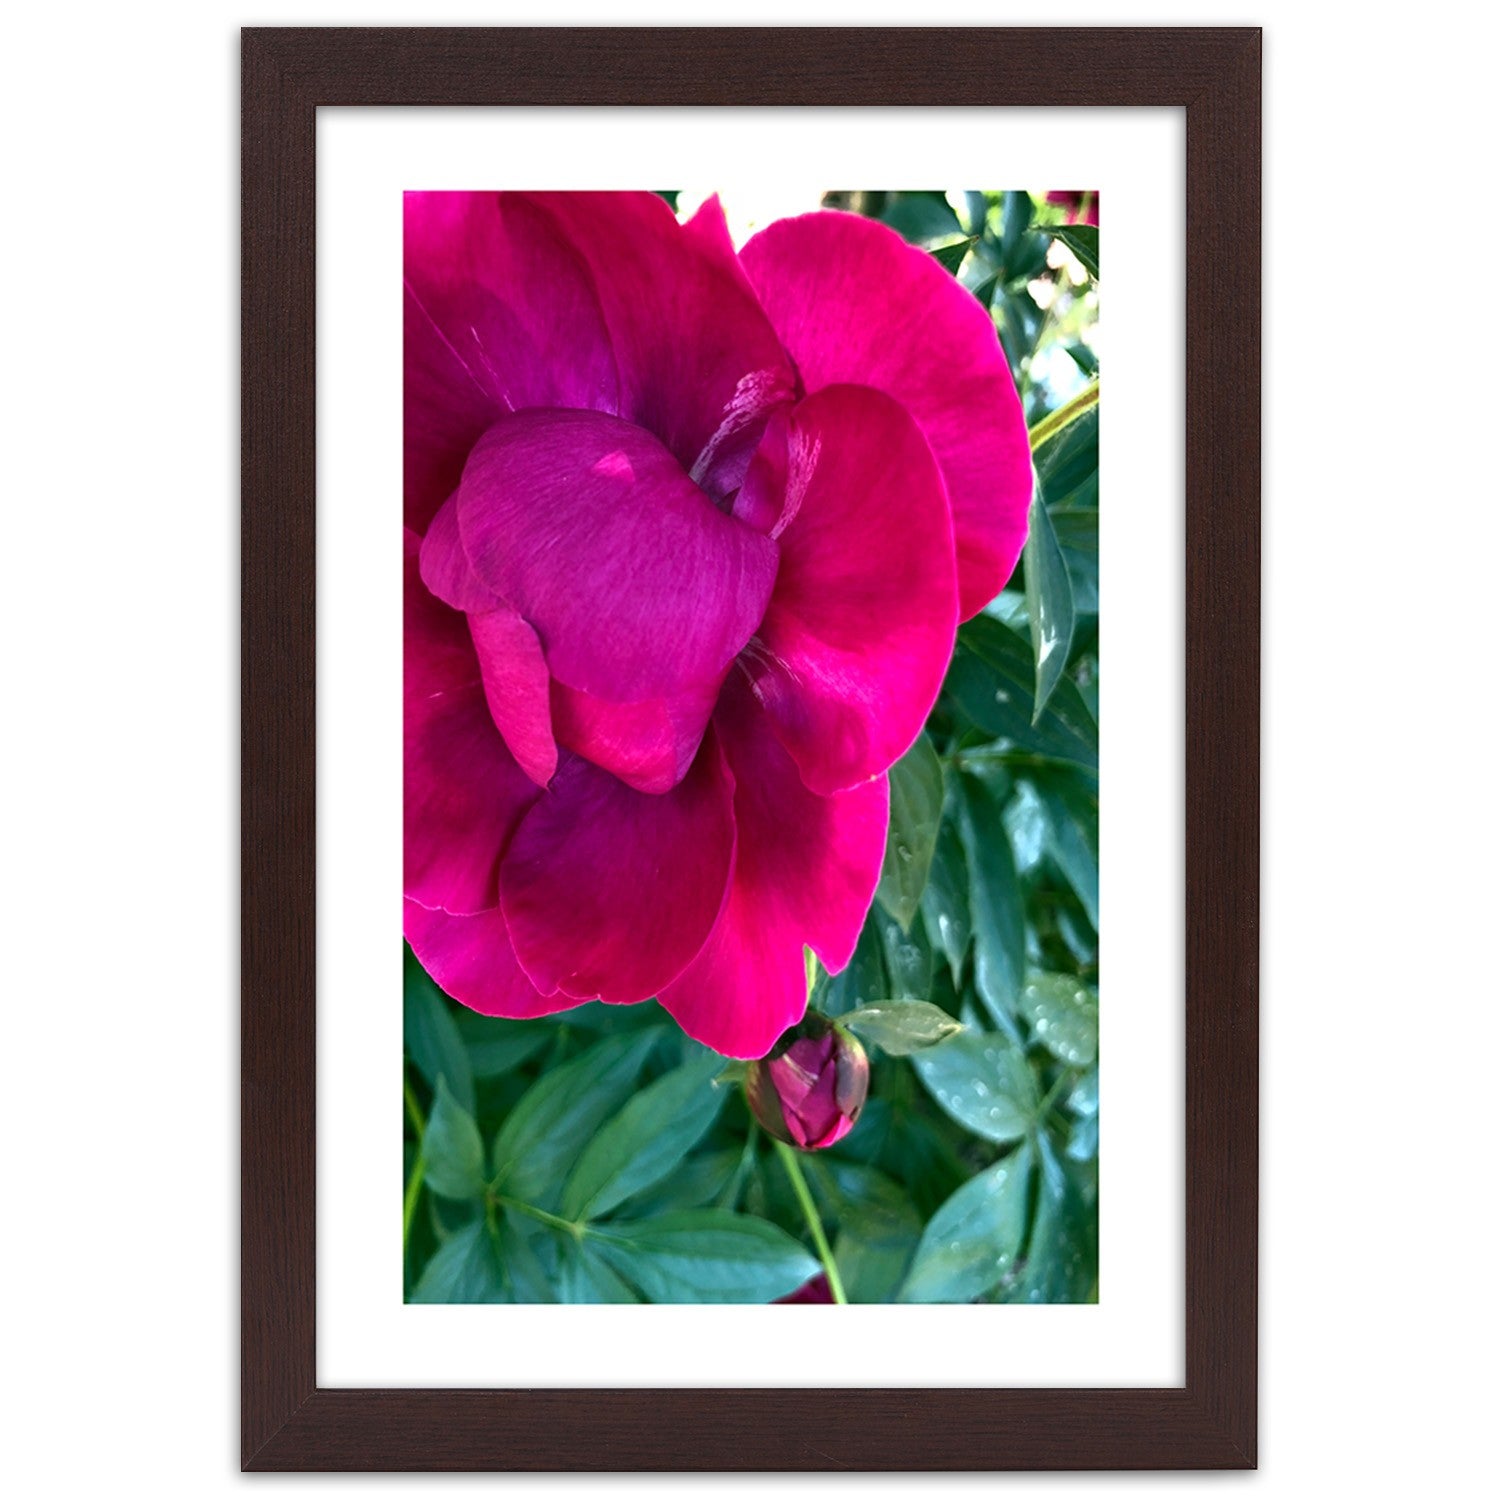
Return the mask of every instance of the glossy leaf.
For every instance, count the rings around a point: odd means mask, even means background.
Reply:
[[[1031,1147],[1024,1145],[962,1186],[937,1211],[927,1225],[899,1297],[901,1302],[918,1303],[970,1301],[995,1287],[1010,1269],[1024,1237],[1032,1159]]]
[[[496,1188],[508,1196],[549,1209],[554,1208],[566,1173],[605,1120],[618,1109],[631,1092],[650,1051],[662,1034],[657,1028],[607,1037],[576,1059],[544,1075],[517,1103],[496,1137],[493,1155]]]
[[[811,1007],[831,1016],[837,1016],[860,1006],[890,999],[878,912],[872,910],[866,920],[850,963],[836,976],[821,970],[809,1002]]]
[[[969,875],[969,904],[974,928],[976,988],[992,1018],[1002,1026],[1012,1016],[1026,968],[1025,907],[998,801],[981,780],[965,774],[959,778],[961,815],[960,830],[966,852]]]
[[[449,1198],[465,1199],[482,1196],[485,1190],[483,1145],[475,1119],[452,1095],[445,1080],[440,1079],[422,1142],[426,1163],[425,1183],[432,1191]]]
[[[933,969],[933,952],[923,925],[918,921],[907,931],[903,931],[899,924],[882,910],[874,910],[869,919],[878,926],[884,956],[887,985],[883,999],[900,1002],[923,1001],[930,995]]]
[[[1098,534],[1099,514],[1097,509],[1085,508],[1071,509],[1061,508],[1049,511],[1050,523],[1067,567],[1076,613],[1097,613],[1099,609],[1099,547]]]
[[[933,249],[929,252],[949,273],[956,276],[964,260],[976,241],[975,237],[971,236]]]
[[[1092,277],[1099,279],[1099,231],[1096,226],[1082,225],[1050,225],[1047,232],[1060,241],[1072,252]]]
[[[969,905],[969,881],[967,861],[955,817],[944,817],[940,826],[927,882],[922,894],[921,909],[928,932],[943,952],[956,985],[961,983],[965,958],[972,933]]]
[[[1067,974],[1039,973],[1031,976],[1021,992],[1020,1009],[1037,1039],[1056,1059],[1072,1066],[1088,1067],[1098,1056],[1098,995],[1092,987]]]
[[[1036,722],[1066,668],[1074,631],[1074,600],[1068,567],[1039,491],[1033,495],[1028,535],[1024,550],[1025,594],[1035,665],[1035,678],[1032,723]]]
[[[1000,1300],[1010,1303],[1081,1303],[1089,1301],[1098,1276],[1096,1204],[1087,1197],[1078,1168],[1059,1162],[1045,1138],[1041,1141],[1036,1213],[1023,1260],[1017,1264],[1015,1280],[1004,1289]]]
[[[877,895],[885,909],[905,928],[909,929],[927,881],[942,814],[944,788],[942,763],[925,731],[890,771],[890,820],[888,838]]]
[[[1034,717],[1034,665],[1030,645],[1015,630],[992,617],[981,615],[962,627],[944,688],[962,713],[979,728],[1015,749],[1098,772],[1098,726],[1070,678],[1061,678],[1040,715]]]
[[[717,1116],[727,1091],[713,1081],[724,1065],[722,1058],[705,1049],[699,1056],[636,1093],[586,1147],[565,1183],[561,1201],[561,1215],[575,1221],[600,1217],[635,1194],[650,1187],[669,1174],[707,1132]]]
[[[911,1063],[928,1092],[951,1118],[974,1134],[999,1144],[1023,1139],[1033,1126],[1038,1103],[1034,1076],[1020,1048],[998,1033],[966,1032],[934,1048],[914,1054]]]
[[[1054,515],[1061,509],[1097,508],[1099,503],[1098,482],[1099,452],[1099,407],[1095,405],[1062,429],[1036,452],[1035,459],[1038,480],[1044,500]]]
[[[559,1254],[558,1279],[558,1300],[565,1303],[597,1305],[639,1303],[640,1297],[614,1270],[593,1242],[587,1238],[581,1241],[567,1240],[562,1242]]]
[[[669,1213],[646,1220],[595,1226],[588,1233],[593,1245],[611,1268],[653,1303],[769,1303],[796,1290],[820,1270],[818,1262],[784,1231],[762,1219],[711,1208]]]
[[[1096,931],[1099,924],[1099,798],[1093,785],[1071,775],[1049,773],[1035,778],[1035,785],[1046,809],[1048,824],[1048,852],[1078,897]]]
[[[863,1007],[843,1017],[842,1023],[862,1039],[879,1047],[891,1056],[904,1056],[934,1046],[962,1030],[961,1023],[938,1006],[924,1002],[892,1002]]]

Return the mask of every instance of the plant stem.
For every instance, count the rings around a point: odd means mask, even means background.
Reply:
[[[1068,426],[1099,403],[1100,382],[1096,379],[1062,406],[1041,419],[1030,431],[1030,444],[1033,454]]]
[[[525,1202],[497,1194],[491,1194],[489,1201],[493,1204],[508,1208],[534,1219],[556,1230],[567,1233],[576,1239],[581,1239],[585,1228],[583,1224],[568,1220]]]
[[[836,1304],[847,1305],[847,1299],[831,1249],[795,1151],[792,1147],[778,1140],[775,1146],[803,1212],[828,1280],[833,1299]]]
[[[406,1111],[417,1138],[418,1150],[405,1191],[403,1209],[403,1257],[406,1251],[416,1208],[425,1176],[425,1121],[409,1080],[404,1078],[403,1082]]]

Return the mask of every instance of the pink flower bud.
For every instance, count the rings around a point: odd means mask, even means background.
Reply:
[[[826,1274],[821,1272],[787,1297],[776,1299],[777,1304],[831,1304],[835,1301]]]
[[[852,1035],[818,1015],[810,1012],[798,1026],[785,1034],[765,1059],[750,1063],[744,1086],[754,1115],[771,1136],[806,1150],[828,1147],[846,1135],[857,1121],[869,1088],[869,1063],[864,1049]]]

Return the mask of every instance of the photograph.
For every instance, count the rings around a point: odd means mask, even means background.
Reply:
[[[772,189],[724,183],[678,191],[412,191],[404,193],[403,1118],[401,1285],[407,1303],[1093,1304],[1100,1290],[1099,678],[1100,193],[1091,189]]]

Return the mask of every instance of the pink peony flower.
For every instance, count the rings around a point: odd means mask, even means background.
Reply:
[[[848,1134],[858,1119],[868,1092],[870,1072],[867,1054],[857,1039],[811,1012],[795,1034],[783,1038],[764,1061],[752,1062],[745,1079],[746,1095],[756,1119],[773,1137],[810,1151],[830,1146]]]
[[[888,816],[887,768],[913,743],[942,683],[958,620],[977,612],[1006,582],[1023,543],[1030,490],[1029,448],[1020,405],[989,316],[934,260],[875,223],[829,211],[775,223],[735,254],[716,199],[684,226],[654,194],[434,194],[406,197],[405,934],[441,988],[475,1011],[518,1018],[554,1012],[596,997],[615,1004],[658,998],[689,1034],[728,1056],[761,1057],[805,1009],[804,943],[834,972],[848,962],[879,877]]]

